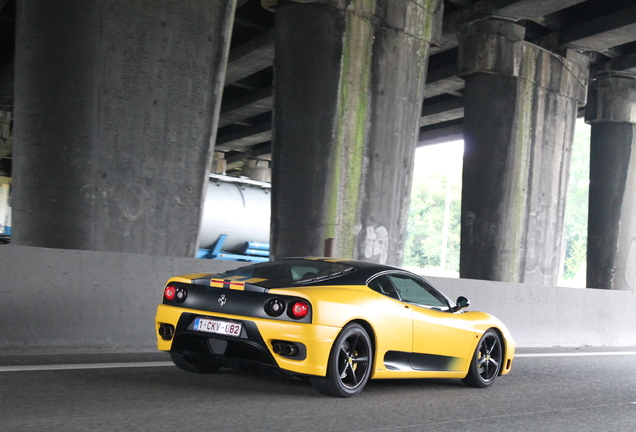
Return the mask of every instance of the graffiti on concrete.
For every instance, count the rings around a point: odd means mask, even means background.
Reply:
[[[551,247],[548,245],[556,245],[560,246],[560,242],[555,239],[556,231],[549,232],[541,226],[528,232],[525,246],[526,256],[526,262],[524,271],[525,275],[524,282],[528,283],[547,284],[554,284],[557,282],[559,266],[560,247]]]
[[[388,231],[383,225],[376,228],[369,226],[366,229],[366,234],[364,254],[365,258],[376,261],[382,264],[386,264],[388,259],[389,239]]]

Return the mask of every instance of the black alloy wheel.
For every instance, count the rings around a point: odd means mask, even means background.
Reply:
[[[462,381],[467,385],[473,387],[478,387],[482,388],[490,386],[495,380],[500,372],[503,360],[503,345],[499,335],[494,329],[490,329],[485,332],[480,341],[474,354],[470,365],[468,374]]]
[[[336,339],[331,351],[327,367],[327,373],[325,377],[311,377],[310,381],[314,389],[323,394],[341,397],[353,397],[360,393],[369,379],[372,365],[372,345],[367,331],[360,325],[356,323],[351,323],[344,328]]]

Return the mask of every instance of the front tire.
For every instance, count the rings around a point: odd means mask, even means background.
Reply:
[[[483,388],[487,387],[493,384],[499,374],[503,360],[503,345],[499,335],[494,329],[489,329],[483,335],[477,347],[470,365],[468,375],[462,380],[467,386]]]
[[[336,339],[332,347],[327,367],[327,373],[325,377],[311,377],[310,381],[313,388],[320,393],[344,398],[357,396],[366,384],[370,376],[373,359],[371,341],[367,332],[360,324],[352,323],[344,327]]]

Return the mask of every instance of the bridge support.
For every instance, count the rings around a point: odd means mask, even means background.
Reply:
[[[595,79],[591,85],[585,119],[591,126],[590,177],[587,260],[587,287],[594,288],[636,291],[636,76],[617,73],[606,73]]]
[[[194,256],[220,101],[218,91],[222,86],[235,4],[234,0],[157,0],[99,1],[71,0],[60,2],[21,0],[18,6],[15,87],[13,229],[12,242],[19,245],[171,256]]]
[[[276,42],[272,190],[272,249],[275,257],[331,254],[345,258],[357,258],[392,264],[401,264],[414,155],[430,40],[443,15],[442,2],[438,0],[357,0],[350,2],[335,0],[272,2],[262,2],[276,8]]]
[[[550,285],[556,285],[559,271],[565,202],[571,149],[578,102],[585,102],[588,58],[570,50],[560,56],[523,41],[525,28],[514,23],[492,19],[472,23],[460,37],[459,64],[460,71],[466,81],[464,131],[465,147],[463,181],[460,275],[465,278]]]

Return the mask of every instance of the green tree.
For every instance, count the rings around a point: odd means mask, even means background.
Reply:
[[[446,252],[444,270],[459,271],[461,195],[461,176],[463,145],[450,149],[452,142],[418,149],[416,159],[404,257],[404,265],[422,268],[442,268],[443,252],[443,233],[447,232]],[[586,262],[589,177],[589,157],[590,127],[580,118],[576,124],[570,167],[565,219],[565,248],[563,280],[571,280]],[[447,198],[449,202],[448,228],[444,230]]]
[[[586,262],[587,246],[588,205],[589,185],[590,126],[585,124],[583,119],[578,119],[576,124],[570,163],[570,170],[565,215],[565,255],[563,275],[563,280],[571,280]]]
[[[417,151],[425,154],[416,165],[416,175],[412,189],[404,257],[404,265],[422,268],[439,268],[446,270],[459,271],[460,231],[462,146],[458,146],[454,149],[435,148],[422,148]]]

